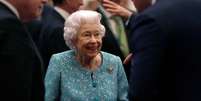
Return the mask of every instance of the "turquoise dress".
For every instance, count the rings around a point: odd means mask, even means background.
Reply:
[[[53,55],[50,61],[46,75],[45,80],[45,101],[57,101],[57,99],[60,99],[60,101],[127,101],[128,91],[128,82],[120,58],[114,55],[108,53],[102,52],[101,51],[102,59],[102,63],[99,68],[95,71],[91,71],[81,66],[77,60],[75,58],[75,52],[71,50],[67,51]]]

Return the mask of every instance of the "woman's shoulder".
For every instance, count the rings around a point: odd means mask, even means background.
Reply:
[[[102,56],[104,60],[112,62],[113,61],[121,60],[120,59],[120,57],[112,54],[110,53],[105,52],[101,51]]]
[[[68,50],[66,51],[54,54],[52,55],[58,57],[63,57],[70,56],[74,54],[74,51],[72,50]]]
[[[73,66],[77,64],[75,64],[75,59],[74,54],[75,54],[73,50],[67,50],[69,51],[64,51],[64,52],[53,54],[50,61],[50,64],[54,64],[55,65],[56,64],[58,68],[58,65],[60,69],[63,70],[65,68],[66,69],[67,68],[71,68],[72,64]]]
[[[109,53],[102,51],[101,50],[101,54],[106,57],[118,58],[119,56]]]
[[[62,60],[68,58],[69,59],[74,57],[75,55],[73,54],[75,54],[73,50],[69,50],[67,51],[62,52],[54,54],[53,54],[51,58],[56,58],[58,60]]]

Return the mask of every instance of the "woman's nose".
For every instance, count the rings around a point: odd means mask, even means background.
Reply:
[[[96,42],[100,39],[94,35],[91,35],[90,40],[90,42]]]
[[[90,41],[93,42],[95,42],[97,40],[94,35],[91,35]]]

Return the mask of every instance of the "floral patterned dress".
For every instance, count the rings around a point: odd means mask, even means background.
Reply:
[[[102,62],[100,66],[96,71],[91,71],[81,66],[79,62],[75,59],[75,53],[73,50],[69,50],[64,52],[53,55],[50,61],[46,75],[45,80],[45,101],[56,101],[60,98],[60,101],[119,101],[119,100],[123,101],[127,101],[128,89],[128,82],[120,58],[114,55],[105,52],[101,52],[102,58]]]

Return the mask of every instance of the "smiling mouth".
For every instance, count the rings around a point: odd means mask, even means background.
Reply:
[[[88,48],[88,50],[93,51],[98,51],[98,48]]]
[[[97,52],[98,51],[98,47],[87,47],[87,50],[90,50],[92,52]]]

